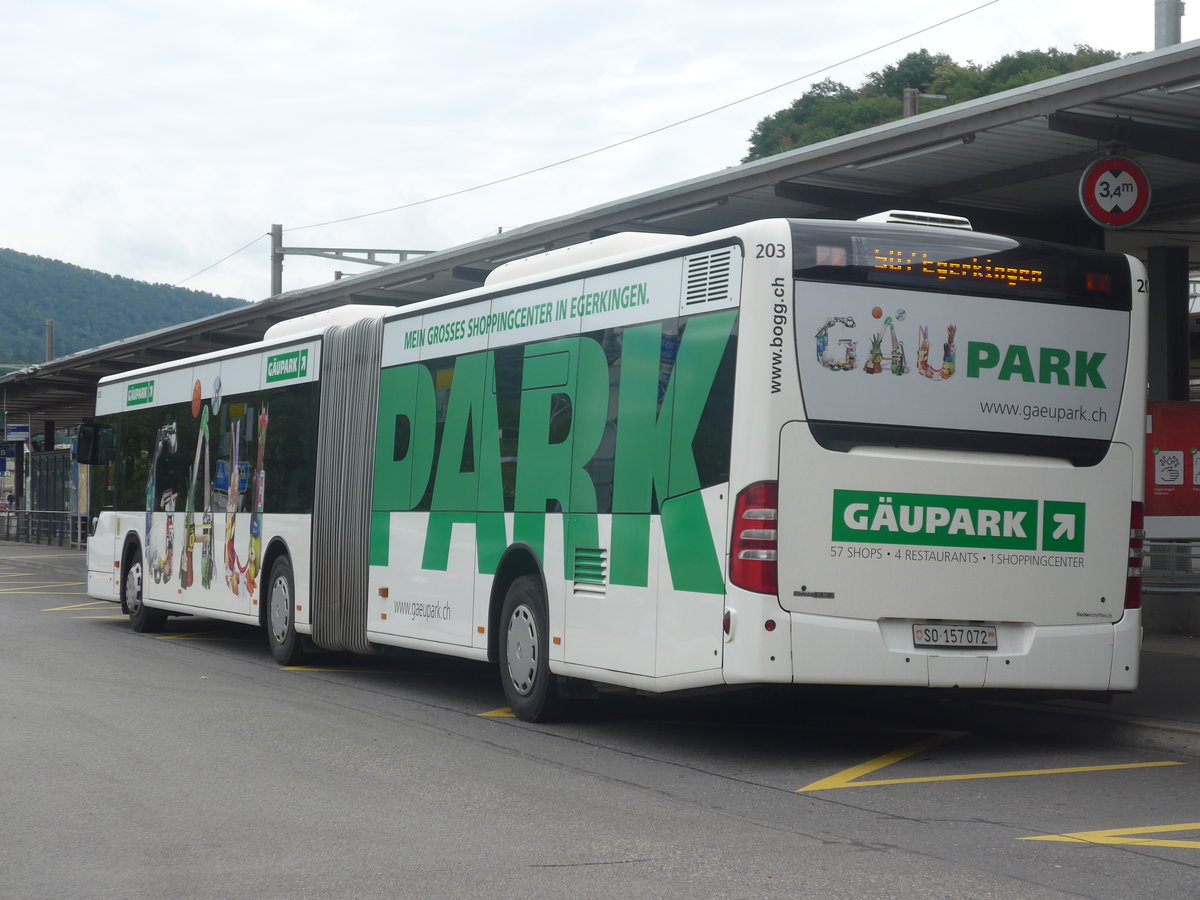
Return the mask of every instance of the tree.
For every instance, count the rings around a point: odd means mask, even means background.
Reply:
[[[910,88],[947,97],[943,104],[958,103],[1120,59],[1120,54],[1077,44],[1073,52],[1032,50],[1009,54],[988,66],[958,63],[945,53],[932,54],[923,48],[870,75],[857,90],[831,79],[816,83],[790,106],[761,120],[750,136],[749,152],[744,163],[898,119],[903,115],[903,89]]]
[[[876,93],[892,97],[901,98],[905,88],[916,88],[923,92],[930,92],[931,84],[939,68],[947,64],[953,64],[953,60],[946,54],[932,54],[923,49],[907,55],[897,63],[886,67],[882,70],[870,74],[861,91],[868,94]]]

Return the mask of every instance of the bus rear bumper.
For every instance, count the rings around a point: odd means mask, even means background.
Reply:
[[[997,650],[914,648],[910,620],[864,620],[791,613],[793,679],[797,683],[855,684],[1002,689],[1038,689],[1084,691],[1131,691],[1137,687],[1141,637],[1141,610],[1127,610],[1117,623],[1039,626],[1012,623],[999,625]]]

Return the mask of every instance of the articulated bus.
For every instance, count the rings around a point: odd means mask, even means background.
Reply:
[[[105,378],[98,387],[96,422],[82,432],[80,458],[95,465],[87,593],[120,603],[136,631],[158,631],[168,615],[196,615],[262,625],[275,660],[290,665],[312,650],[373,652],[395,647],[496,662],[512,711],[529,721],[550,717],[583,686],[612,685],[654,692],[732,684],[787,683],[1126,691],[1136,688],[1140,642],[1140,574],[1147,285],[1141,264],[1121,255],[978,233],[964,220],[898,213],[857,221],[765,220],[694,237],[624,233],[499,266],[481,288],[396,309],[349,305],[272,326],[261,342]]]

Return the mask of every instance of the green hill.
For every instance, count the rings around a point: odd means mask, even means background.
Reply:
[[[202,318],[244,305],[246,301],[220,297],[213,294],[125,278],[50,259],[0,248],[0,363],[19,364],[43,362],[45,353],[45,320],[54,320],[54,355],[58,357],[142,333]]]

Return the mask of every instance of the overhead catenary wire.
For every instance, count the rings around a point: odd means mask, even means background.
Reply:
[[[349,222],[400,211],[445,200],[506,183],[588,158],[653,136],[715,114],[817,76],[972,14],[1002,1],[986,0],[983,3],[848,57],[775,85],[709,109],[617,141],[552,162],[471,186],[416,200],[383,209],[285,229],[288,233]],[[223,263],[252,246],[268,234],[264,233],[235,251],[175,284],[179,286]]]
[[[238,249],[202,269],[183,279],[173,284],[174,287],[178,287],[191,280],[207,272],[246,250],[264,238],[269,236],[269,232],[264,232]]]

